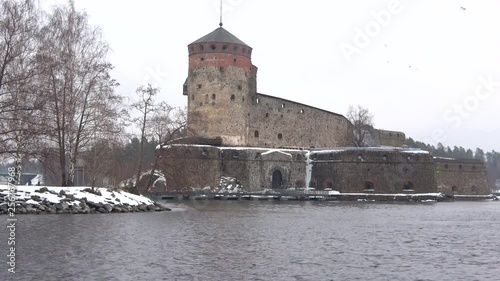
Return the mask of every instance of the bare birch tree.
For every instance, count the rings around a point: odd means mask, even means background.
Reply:
[[[150,120],[149,135],[158,141],[158,146],[156,150],[158,151],[164,148],[171,140],[185,136],[187,128],[187,112],[186,108],[172,107],[165,102],[161,102],[156,110],[153,114]],[[151,172],[148,178],[146,185],[142,187],[139,193],[142,194],[148,190],[153,183],[154,175],[158,168],[160,154],[155,152],[155,155],[152,166]]]
[[[81,151],[90,144],[95,135],[115,128],[110,125],[118,117],[121,98],[114,94],[114,89],[118,84],[108,75],[113,66],[107,61],[108,45],[103,39],[100,29],[92,27],[88,24],[87,13],[76,11],[73,1],[69,1],[69,5],[55,7],[41,31],[41,47],[39,53],[39,59],[43,66],[43,90],[47,98],[46,113],[49,120],[48,125],[58,151],[59,164],[61,172],[61,185],[66,186],[73,185],[75,173],[75,165]]]
[[[139,100],[131,105],[133,109],[139,112],[141,114],[139,116],[133,119],[133,121],[138,127],[141,133],[139,149],[138,161],[135,188],[136,189],[131,191],[139,194],[138,187],[143,166],[143,156],[145,141],[146,143],[147,131],[149,126],[151,114],[159,107],[155,102],[154,97],[159,93],[159,88],[154,88],[150,83],[146,86],[142,86],[136,89],[136,93],[139,99]]]
[[[39,131],[41,119],[40,115],[43,103],[43,98],[40,94],[38,85],[39,71],[36,54],[38,43],[37,39],[38,25],[38,15],[34,4],[32,0],[18,1],[7,0],[0,3],[0,153],[14,159],[16,164],[16,172],[15,183],[19,184],[23,161],[37,152],[41,140]]]

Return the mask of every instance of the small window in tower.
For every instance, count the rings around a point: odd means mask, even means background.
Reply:
[[[233,101],[235,100],[235,95],[234,94],[232,95],[231,96],[230,98],[232,102]]]
[[[224,67],[220,67],[219,70],[220,72],[224,72],[225,68],[224,70]]]
[[[259,131],[255,131],[254,133],[254,137],[257,138],[259,138]]]
[[[282,102],[281,108],[285,108],[285,104],[283,103]]]
[[[217,49],[216,48],[215,44],[213,44],[209,47],[213,50]]]
[[[242,86],[240,85],[238,85],[238,90],[242,91],[240,90],[242,90]]]
[[[204,57],[201,57],[200,60],[203,61],[205,60]]]
[[[278,133],[278,139],[282,140],[281,139],[283,138],[282,133]]]
[[[265,116],[267,119],[269,117],[269,113],[266,113]]]
[[[199,90],[203,87],[202,86],[201,84],[197,84],[197,90]]]
[[[301,114],[304,114],[304,110],[302,108],[300,111]]]
[[[214,104],[216,100],[216,94],[212,94],[212,104]]]
[[[258,104],[259,104],[260,101],[258,97],[256,100],[257,105]]]
[[[226,50],[228,46],[227,45],[223,45],[223,48],[221,49]]]
[[[203,50],[204,50],[204,46],[202,45],[200,45],[200,49]]]
[[[205,103],[208,104],[209,100],[208,94],[206,94],[205,97]]]
[[[237,62],[237,59],[235,58],[232,60],[235,62]]]
[[[192,100],[196,99],[195,98],[195,95],[192,95]]]
[[[242,102],[246,101],[245,100],[244,96],[243,98],[242,96]]]

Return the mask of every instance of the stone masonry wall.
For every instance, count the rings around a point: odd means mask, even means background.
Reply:
[[[382,130],[378,129],[380,130],[377,130],[378,136],[378,142],[380,146],[398,147],[402,147],[404,145],[406,138],[405,134],[402,132],[396,131]]]
[[[349,121],[344,116],[280,98],[259,94],[253,102],[250,112],[250,123],[248,135],[248,142],[249,146],[263,147],[272,147],[276,148],[287,147],[301,148],[350,146],[352,143],[352,129]]]
[[[277,170],[281,175],[282,179],[278,188],[286,188],[291,186],[299,179],[304,179],[305,171],[305,151],[297,150],[276,150],[261,148],[241,148],[219,147],[196,145],[173,145],[156,153],[161,153],[161,161],[159,167],[165,174],[167,191],[188,191],[192,188],[202,188],[206,186],[217,187],[221,176],[236,178],[246,191],[258,191],[272,187],[273,175]]]
[[[342,148],[327,150],[316,149],[311,151],[304,150],[253,148],[219,147],[203,145],[172,145],[156,153],[161,153],[160,168],[166,176],[167,191],[191,191],[191,188],[218,187],[221,176],[236,178],[246,191],[257,191],[273,188],[305,187],[308,178],[306,172],[308,160],[312,167],[309,186],[319,190],[330,189],[345,193],[374,193],[378,194],[413,193],[432,193],[439,192],[463,195],[485,195],[490,194],[487,183],[485,165],[481,161],[475,160],[434,159],[430,154],[420,150],[377,148]],[[281,181],[273,187],[273,177],[278,173]]]
[[[188,131],[191,136],[210,137],[220,137],[226,145],[242,146],[247,145],[248,115],[252,100],[252,96],[256,95],[256,81],[255,77],[257,69],[251,63],[250,58],[233,54],[215,53],[190,54],[189,73],[187,83],[188,107]]]
[[[304,178],[305,172],[305,151],[297,150],[282,150],[256,149],[250,148],[246,149],[230,148],[223,148],[222,173],[226,176],[237,178],[244,187],[249,191],[257,191],[272,188],[273,174],[278,171],[281,176],[282,180],[277,188],[287,188],[293,186],[297,179]]]
[[[319,151],[315,151],[311,152],[310,156],[313,166],[310,186],[314,186],[318,189],[329,188],[346,193],[422,193],[436,192],[435,175],[432,156],[426,153],[413,153],[409,151],[405,151],[377,149],[366,150],[362,149],[345,149],[347,150]]]
[[[173,145],[161,150],[157,150],[156,153],[160,153],[159,169],[164,173],[166,180],[166,188],[168,192],[177,191],[191,191],[191,187],[198,188],[202,188],[208,186],[214,187],[219,185],[221,174],[221,168],[220,164],[221,152],[217,147],[197,145]]]
[[[491,193],[487,181],[486,168],[484,162],[479,160],[465,159],[455,159],[435,158],[435,165],[438,191],[444,193],[462,195],[487,195]]]

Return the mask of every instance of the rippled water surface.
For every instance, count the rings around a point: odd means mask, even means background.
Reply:
[[[0,280],[500,280],[500,202],[467,202],[415,204],[392,204],[321,202],[273,202],[243,201],[237,202],[193,201],[182,203],[165,203],[173,212],[122,214],[17,216],[17,274],[8,276],[6,263],[2,263]],[[6,262],[8,232],[4,228],[1,232],[0,248]]]

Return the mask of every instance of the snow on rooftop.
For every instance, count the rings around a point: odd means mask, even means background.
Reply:
[[[279,153],[287,156],[291,158],[292,158],[292,155],[289,153],[285,152],[281,150],[276,149],[272,149],[272,150],[267,151],[261,154],[262,156],[267,155],[273,153]]]
[[[410,153],[414,153],[429,154],[429,152],[418,148],[408,148],[388,147],[339,147],[335,148],[317,148],[310,150],[316,154],[337,153],[349,151],[380,151],[393,152]]]

